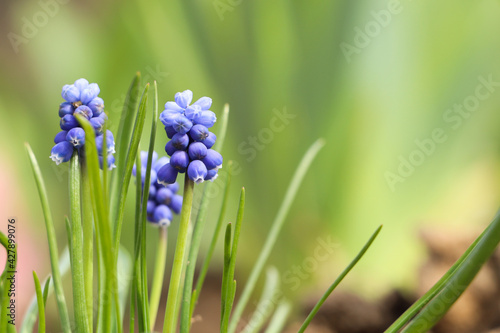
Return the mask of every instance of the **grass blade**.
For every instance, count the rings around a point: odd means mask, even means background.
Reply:
[[[159,236],[158,247],[156,253],[156,260],[154,268],[154,273],[152,286],[150,300],[150,328],[154,331],[158,310],[158,308],[162,292],[167,254],[167,246],[168,236],[167,229],[168,228],[164,227],[159,229]]]
[[[145,88],[142,95],[131,138],[126,160],[124,161],[125,165],[125,169],[118,186],[119,187],[117,197],[113,199],[111,218],[115,222],[114,235],[114,240],[115,248],[119,248],[121,231],[123,220],[125,201],[129,186],[133,168],[143,130],[147,108],[149,86],[149,82]],[[115,256],[115,262],[117,259]]]
[[[373,234],[358,254],[348,266],[344,270],[337,278],[327,290],[312,310],[308,316],[299,330],[298,333],[303,333],[319,310],[322,305],[333,291],[358,262],[366,252],[373,242],[378,235],[382,228],[382,225],[380,225]]]
[[[50,289],[50,284],[51,280],[50,276],[48,276],[45,283],[44,282],[43,297],[44,305],[46,305],[46,303]]]
[[[225,316],[225,308],[227,296],[227,281],[228,281],[227,277],[230,263],[231,255],[231,238],[232,234],[231,232],[232,226],[229,222],[226,227],[224,242],[224,248],[223,271],[222,277],[221,296],[221,329],[222,327],[223,320]]]
[[[37,299],[35,294],[31,300],[29,304],[28,308],[24,316],[22,324],[20,329],[20,333],[32,333],[38,315],[37,310]],[[66,275],[69,270],[70,266],[70,262],[69,247],[66,247],[62,253],[58,265],[62,278]],[[54,279],[51,279],[49,274],[49,276],[45,278],[44,298],[46,299],[45,293],[47,289],[47,297],[51,294],[54,288]],[[53,288],[48,288],[47,284],[49,281]]]
[[[266,240],[263,248],[259,255],[256,263],[252,270],[243,290],[242,294],[236,307],[229,327],[229,332],[234,333],[238,323],[254,289],[258,279],[260,276],[284,223],[285,219],[302,181],[313,160],[319,151],[324,145],[324,141],[320,138],[310,147],[302,159],[296,171],[288,188],[284,199],[276,217],[273,222],[271,229]]]
[[[267,319],[271,316],[274,306],[265,306],[268,304],[272,304],[272,300],[275,293],[279,288],[280,283],[278,270],[273,266],[272,266],[266,270],[266,280],[263,291],[255,312],[249,322],[243,330],[243,332],[248,333],[258,333],[261,329],[265,323]]]
[[[111,188],[112,218],[113,222],[119,209],[119,201],[120,189],[122,186],[121,181],[124,177],[125,169],[125,162],[129,148],[131,134],[132,130],[134,115],[138,108],[138,104],[140,93],[140,86],[141,76],[139,72],[137,72],[132,81],[125,99],[116,138],[116,152],[115,156],[116,162],[116,167],[111,178]]]
[[[229,323],[229,317],[231,313],[232,308],[236,290],[236,281],[234,280],[234,276],[236,261],[236,256],[240,237],[242,220],[243,220],[245,203],[245,188],[242,188],[241,192],[239,205],[233,238],[231,250],[229,266],[227,272],[226,281],[227,279],[226,286],[227,290],[225,296],[224,313],[221,328],[221,332],[227,332]]]
[[[222,229],[226,211],[232,174],[232,166],[233,164],[231,160],[229,163],[227,177],[226,181],[224,194],[218,219],[206,256],[203,262],[202,266],[196,285],[195,289],[195,293],[193,293],[193,299],[191,303],[191,310],[190,317],[192,317],[193,313],[195,307],[202,289],[214,251],[217,243],[218,237]]]
[[[459,264],[453,270],[443,283],[442,283],[436,296],[429,300],[416,316],[410,321],[402,331],[406,333],[426,332],[434,326],[445,314],[470,284],[481,268],[493,253],[500,241],[500,212],[485,230],[468,249],[464,255],[459,260]]]
[[[41,288],[40,282],[37,275],[35,271],[33,271],[33,275],[37,300],[38,308],[38,316],[39,320],[38,325],[38,333],[45,333],[45,314],[44,297]]]
[[[61,276],[58,265],[59,261],[57,245],[56,235],[45,186],[43,178],[35,156],[30,146],[26,142],[25,146],[28,154],[38,190],[44,216],[48,241],[52,273],[56,298],[58,307],[59,315],[64,333],[71,333],[71,329],[69,317],[62,285]]]

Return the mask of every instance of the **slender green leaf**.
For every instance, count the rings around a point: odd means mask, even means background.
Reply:
[[[234,281],[234,276],[236,261],[236,256],[240,237],[242,220],[243,220],[245,203],[245,188],[242,188],[241,192],[239,205],[233,238],[230,259],[230,261],[226,278],[227,280],[226,285],[227,289],[226,294],[224,309],[224,314],[222,323],[221,328],[221,332],[227,332],[229,323],[229,317],[231,313],[232,308],[236,290],[236,281]]]
[[[358,262],[363,256],[378,235],[382,228],[382,225],[380,225],[373,234],[358,254],[348,266],[344,270],[337,278],[327,290],[312,310],[308,316],[299,330],[298,333],[303,333],[319,310],[322,305],[333,291]]]
[[[88,318],[89,331],[93,333],[93,274],[94,258],[93,247],[94,237],[93,214],[90,186],[88,175],[85,169],[85,162],[82,167],[82,186],[81,191],[83,240],[83,272],[84,276],[86,305]],[[105,185],[107,182],[103,181]],[[106,142],[104,138],[103,142]]]
[[[271,229],[266,240],[263,248],[259,255],[256,263],[252,270],[249,278],[246,283],[230,322],[229,332],[234,333],[238,323],[248,302],[258,280],[281,230],[288,212],[304,177],[312,162],[319,151],[324,145],[324,141],[320,138],[310,147],[302,159],[296,171],[288,188],[284,199],[276,217],[273,222]]]
[[[59,312],[59,317],[61,321],[64,333],[71,333],[71,329],[69,317],[62,285],[61,277],[58,264],[59,260],[57,246],[56,235],[49,204],[44,182],[36,158],[29,145],[26,142],[25,146],[28,154],[38,190],[44,216],[48,241],[50,258],[56,298]]]
[[[267,328],[266,329],[265,333],[281,333],[286,323],[287,318],[290,314],[292,307],[290,302],[285,300],[279,304]]]
[[[116,152],[115,156],[116,162],[116,168],[111,177],[111,198],[112,212],[111,217],[113,222],[118,214],[119,204],[120,189],[122,186],[121,182],[124,177],[125,169],[125,163],[129,146],[132,129],[134,122],[134,115],[137,110],[140,93],[140,74],[138,71],[133,79],[125,99],[116,138]]]
[[[140,103],[138,112],[136,117],[129,148],[127,153],[127,157],[125,161],[125,171],[120,180],[118,194],[118,205],[113,205],[113,209],[111,213],[111,219],[115,222],[114,235],[114,244],[116,249],[119,246],[126,198],[130,181],[135,158],[136,158],[145,120],[147,109],[148,94],[149,88],[149,82],[143,92]]]
[[[113,247],[111,227],[109,221],[109,213],[106,208],[103,185],[101,182],[97,149],[95,142],[95,131],[91,124],[83,116],[75,115],[85,132],[85,150],[87,166],[86,170],[90,181],[91,196],[95,213],[96,227],[96,235],[99,242],[98,250],[102,258],[101,266],[99,274],[104,273],[103,285],[101,285],[102,293],[100,293],[100,303],[104,307],[103,312],[98,315],[98,332],[111,332],[111,324],[113,309],[113,300],[115,299],[116,285],[116,273],[115,248]]]
[[[44,305],[45,307],[46,303],[50,289],[50,284],[51,280],[50,276],[48,276],[45,283],[44,282],[43,297]]]
[[[71,263],[71,259],[72,259],[71,255],[71,251],[72,245],[71,247],[72,237],[71,224],[69,219],[68,216],[66,216],[64,217],[66,230],[67,235],[68,249],[70,256],[70,265]]]
[[[260,299],[252,316],[249,322],[243,330],[246,333],[258,333],[271,315],[274,310],[273,297],[279,289],[280,283],[279,277],[280,277],[278,270],[273,266],[272,266],[267,269],[266,274],[266,281]],[[272,306],[268,306],[268,304],[272,304]]]
[[[227,286],[228,280],[227,276],[228,276],[229,267],[231,258],[231,243],[232,231],[231,233],[232,226],[229,222],[226,227],[224,242],[224,247],[223,270],[222,278],[221,295],[221,328],[225,316],[226,306],[226,299],[228,298],[227,293],[228,288]]]
[[[39,320],[38,325],[38,333],[45,333],[45,314],[44,297],[41,288],[40,282],[37,275],[35,271],[33,271],[33,275],[35,286],[35,290],[37,298],[38,310],[38,316]]]
[[[22,324],[20,329],[20,333],[32,333],[38,315],[37,306],[37,299],[35,294],[31,300],[27,310],[24,316]],[[58,267],[62,277],[63,277],[69,272],[70,266],[70,262],[69,247],[66,247],[62,253],[59,260]],[[46,290],[48,292],[47,296],[51,294],[54,288],[54,279],[51,279],[49,274],[45,279],[44,285],[46,286],[44,289],[44,298]],[[49,281],[53,288],[47,288],[47,284]]]
[[[486,261],[490,258],[500,241],[500,213],[497,213],[494,219],[485,230],[468,249],[464,255],[459,260],[459,265],[455,268],[452,267],[453,271],[440,286],[439,291],[436,296],[429,300],[416,316],[403,328],[402,332],[409,333],[426,332],[432,328],[446,313],[470,284]]]
[[[191,310],[190,317],[192,317],[195,306],[197,302],[203,286],[215,248],[217,243],[218,237],[222,229],[225,216],[226,212],[232,173],[232,168],[233,162],[229,160],[228,167],[228,171],[226,180],[225,189],[220,211],[218,220],[205,258],[197,281],[195,289],[195,293],[193,293],[193,299],[191,303]]]

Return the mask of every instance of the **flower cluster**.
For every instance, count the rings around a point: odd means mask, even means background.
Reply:
[[[222,166],[223,158],[217,151],[211,149],[215,143],[217,137],[207,129],[212,127],[216,121],[216,115],[208,109],[211,107],[212,101],[210,97],[203,97],[191,104],[193,93],[189,90],[175,94],[175,102],[166,102],[165,109],[160,116],[160,120],[164,124],[167,135],[170,140],[166,145],[165,150],[168,155],[171,156],[170,162],[158,170],[157,178],[160,184],[171,184],[175,182],[178,174],[186,172],[188,177],[196,183],[200,183],[206,180],[216,180],[218,169]]]
[[[60,125],[61,131],[57,133],[54,139],[55,145],[52,149],[50,158],[57,164],[69,161],[75,150],[81,154],[85,143],[85,132],[74,115],[78,114],[89,120],[95,130],[96,138],[95,140],[99,156],[99,160],[102,168],[103,160],[106,156],[108,168],[113,169],[115,160],[113,155],[115,151],[114,137],[111,131],[106,130],[106,142],[104,142],[103,127],[107,117],[104,111],[104,100],[98,96],[100,92],[99,86],[95,83],[90,83],[85,79],[82,78],[77,80],[71,85],[65,85],[62,90],[62,96],[66,102],[61,103],[59,107]]]
[[[173,217],[172,211],[176,214],[180,214],[183,199],[181,195],[176,194],[179,189],[179,185],[175,182],[165,186],[157,182],[157,172],[165,165],[169,163],[169,157],[162,157],[158,159],[158,155],[155,151],[153,154],[149,188],[149,196],[147,204],[147,220],[153,224],[161,227],[165,226],[169,226]],[[141,151],[141,183],[143,190],[145,181],[148,153],[145,151]],[[137,178],[136,166],[134,164],[133,173]]]

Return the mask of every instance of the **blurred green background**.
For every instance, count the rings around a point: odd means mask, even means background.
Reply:
[[[410,288],[417,282],[417,268],[427,257],[418,236],[420,228],[438,226],[460,229],[476,227],[475,234],[494,216],[498,201],[500,86],[482,87],[478,77],[500,83],[499,2],[495,0],[467,1],[306,1],[221,0],[197,1],[11,1],[0,1],[0,72],[0,128],[1,230],[6,230],[6,217],[15,216],[19,221],[21,301],[25,304],[33,291],[30,271],[36,269],[42,276],[50,272],[42,212],[22,142],[29,142],[39,160],[46,181],[62,249],[65,239],[63,215],[68,213],[67,166],[55,167],[48,157],[59,127],[58,108],[62,86],[82,77],[99,84],[115,134],[123,99],[135,71],[141,71],[144,82],[158,81],[160,104],[172,100],[176,92],[191,88],[196,99],[205,95],[214,98],[212,110],[220,115],[225,102],[232,106],[224,154],[225,161],[235,160],[242,171],[234,177],[228,221],[235,218],[239,187],[247,187],[247,206],[236,274],[240,286],[254,263],[296,167],[307,147],[320,137],[328,141],[303,183],[270,261],[284,274],[313,254],[319,238],[330,238],[337,244],[333,253],[302,280],[297,291],[284,284],[285,293],[292,298],[322,291],[334,279],[379,224],[385,224],[381,236],[343,286],[374,298],[393,287]],[[412,156],[418,165],[391,187],[387,180],[388,172],[396,174]],[[214,201],[202,253],[206,249],[220,201]],[[132,206],[125,222],[124,243],[131,242]],[[162,155],[167,138],[161,127],[158,131],[156,150]],[[434,129],[444,132],[445,142],[429,144]],[[427,142],[428,154],[420,153],[416,141]],[[471,111],[447,111],[468,102]],[[481,100],[473,98],[478,88],[489,95]],[[291,115],[286,121],[274,119],[284,113]],[[176,226],[171,227],[171,246]]]

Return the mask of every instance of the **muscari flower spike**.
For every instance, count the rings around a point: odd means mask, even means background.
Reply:
[[[171,158],[170,162],[161,167],[157,172],[158,183],[166,185],[175,183],[178,173],[186,173],[189,178],[197,184],[207,180],[213,181],[217,178],[218,170],[222,165],[223,159],[221,154],[212,149],[217,137],[209,129],[216,121],[216,115],[210,109],[213,101],[208,97],[202,97],[192,104],[193,94],[189,89],[175,94],[175,101],[167,102],[164,111],[160,114],[160,119],[170,140],[165,146],[165,150]]]
[[[70,85],[65,85],[62,90],[62,97],[66,100],[59,107],[60,124],[61,132],[57,133],[54,139],[55,146],[52,149],[50,158],[57,164],[69,161],[75,151],[82,155],[85,142],[85,132],[74,115],[78,114],[88,119],[95,130],[100,166],[102,168],[104,157],[106,159],[109,170],[115,167],[115,159],[113,155],[115,151],[114,137],[110,130],[106,131],[106,142],[104,142],[103,130],[103,126],[108,117],[104,112],[104,100],[98,96],[100,92],[99,86],[95,83],[90,83],[85,79],[81,78]]]
[[[160,227],[168,227],[173,219],[173,213],[180,214],[182,206],[182,196],[177,194],[180,186],[174,181],[173,183],[165,185],[160,184],[157,180],[159,170],[170,162],[170,160],[167,156],[159,158],[157,153],[153,152],[150,184],[148,185],[150,189],[147,204],[147,219],[152,225]],[[141,161],[141,172],[140,176],[142,189],[144,189],[148,154],[146,151],[141,151],[140,155]],[[133,174],[138,180],[138,176],[135,164],[133,170]]]

